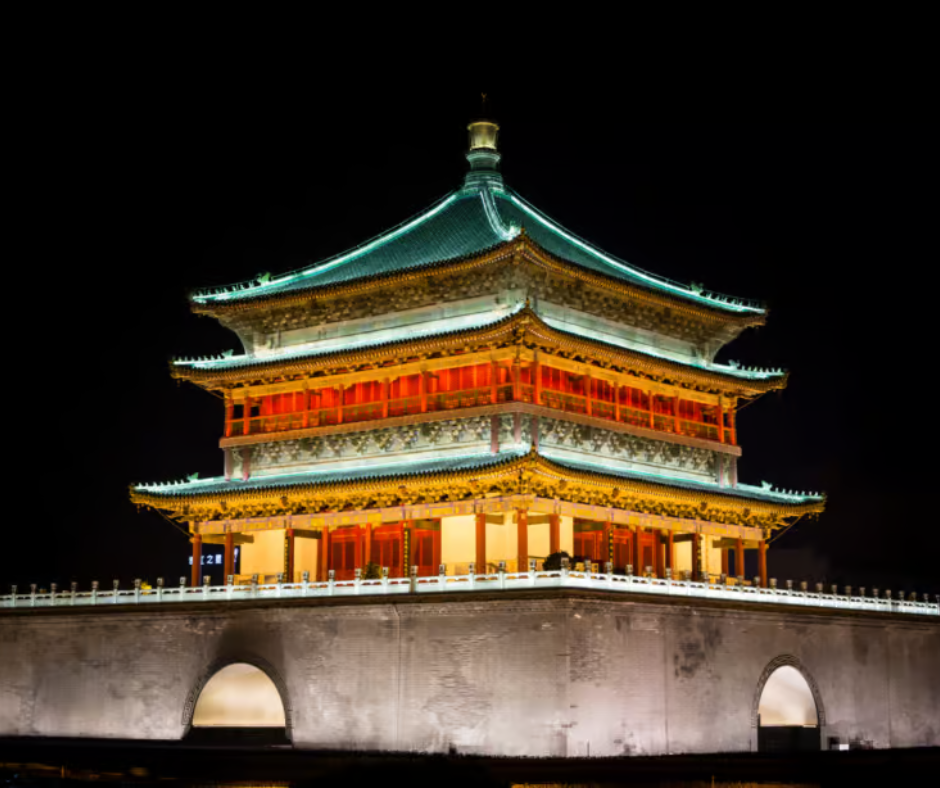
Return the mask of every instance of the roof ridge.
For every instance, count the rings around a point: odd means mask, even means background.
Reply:
[[[405,232],[418,226],[434,216],[453,202],[471,196],[462,189],[457,189],[446,194],[433,203],[427,208],[414,214],[400,223],[373,236],[362,243],[319,261],[274,277],[267,274],[262,274],[255,278],[217,287],[197,289],[191,292],[190,299],[199,303],[204,303],[210,300],[230,300],[233,294],[248,290],[258,290],[280,284],[285,284],[294,279],[318,274],[344,262],[355,259],[381,243],[387,243]]]
[[[586,252],[613,267],[647,282],[652,287],[665,288],[682,298],[702,301],[710,306],[731,311],[744,312],[748,311],[760,314],[765,312],[766,308],[758,302],[748,299],[735,298],[715,291],[708,291],[695,285],[686,285],[666,277],[649,272],[600,249],[590,242],[575,234],[524,199],[518,192],[507,186],[502,190],[507,200],[516,205],[550,230],[566,240],[579,246]]]

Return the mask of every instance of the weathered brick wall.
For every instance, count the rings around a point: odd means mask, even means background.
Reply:
[[[286,692],[296,746],[438,751],[454,746],[460,751],[526,755],[715,752],[755,747],[754,705],[761,674],[778,657],[794,658],[816,684],[825,717],[824,735],[871,740],[877,747],[940,746],[940,627],[937,622],[872,616],[563,594],[538,598],[506,594],[494,597],[335,602],[315,601],[151,608],[108,608],[0,613],[0,734],[178,739],[185,731],[186,705],[214,667],[227,660],[253,660],[269,669]]]

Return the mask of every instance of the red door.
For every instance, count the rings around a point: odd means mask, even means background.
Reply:
[[[634,531],[626,529],[616,529],[613,534],[613,539],[614,555],[613,562],[615,571],[621,572],[625,572],[627,566],[632,565],[635,573],[637,571],[636,564],[634,560]]]
[[[355,573],[355,569],[363,566],[362,559],[363,537],[362,529],[358,526],[338,528],[330,534],[330,569],[334,570],[334,576],[336,580],[353,580]]]
[[[440,560],[440,529],[422,529],[416,528],[412,531],[411,554],[411,563],[418,567],[418,576],[425,577],[438,575]]]
[[[596,564],[600,564],[602,569],[608,559],[606,553],[605,534],[605,530],[594,530],[574,533],[574,545],[575,555],[587,560],[589,560]]]
[[[374,528],[372,538],[372,552],[371,561],[381,567],[387,567],[389,571],[389,577],[402,577],[403,531],[401,524],[395,524]]]

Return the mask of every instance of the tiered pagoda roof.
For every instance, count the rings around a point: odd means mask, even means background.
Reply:
[[[215,390],[332,375],[475,351],[521,348],[729,398],[751,397],[786,386],[787,374],[780,370],[755,370],[713,361],[715,351],[746,327],[764,324],[767,311],[761,306],[649,274],[593,246],[537,210],[502,182],[495,149],[470,149],[471,171],[461,187],[412,219],[354,249],[293,272],[191,294],[193,311],[217,317],[241,336],[247,352],[212,358],[173,361],[172,376]],[[617,469],[554,456],[549,448],[518,444],[486,454],[265,475],[245,480],[208,479],[168,485],[139,485],[132,488],[132,500],[189,520],[232,516],[232,512],[279,514],[390,505],[432,494],[451,500],[472,499],[490,490],[512,493],[532,492],[621,508],[772,528],[794,517],[823,510],[824,496],[787,493],[737,484],[701,482]],[[280,345],[281,328],[304,329],[337,319],[333,299],[378,295],[378,303],[415,280],[500,270],[514,264],[531,268],[537,278],[555,276],[564,282],[561,291],[591,288],[609,302],[605,318],[565,320],[558,308],[517,290],[508,300],[499,296],[468,314],[422,317],[421,321],[371,327],[362,323],[320,338],[305,334]],[[636,329],[672,337],[673,345],[644,344],[618,327],[629,320],[623,310],[648,306],[669,325]],[[278,338],[262,348],[254,344],[257,335]],[[310,310],[320,300],[321,318]]]

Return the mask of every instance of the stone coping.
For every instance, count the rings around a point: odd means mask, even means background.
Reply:
[[[189,587],[183,584],[177,587],[118,589],[82,591],[75,590],[38,593],[32,587],[30,593],[0,596],[0,609],[35,610],[82,608],[93,606],[131,605],[140,606],[192,603],[203,605],[225,605],[242,601],[254,601],[369,597],[376,598],[405,595],[490,593],[494,592],[569,589],[611,592],[617,594],[639,594],[681,599],[781,605],[794,607],[940,617],[940,599],[919,601],[883,596],[861,596],[793,589],[707,582],[561,569],[557,571],[499,572],[492,574],[441,575],[428,577],[334,580],[325,582],[275,583]]]

